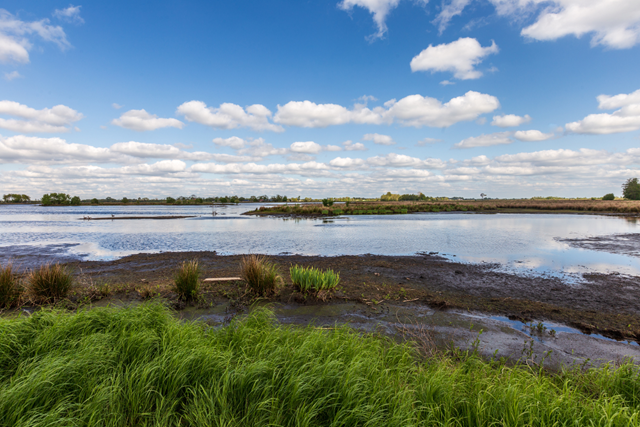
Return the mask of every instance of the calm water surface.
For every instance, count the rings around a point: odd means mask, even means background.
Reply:
[[[288,253],[314,255],[366,254],[407,255],[419,252],[438,252],[452,259],[469,262],[498,262],[503,268],[525,272],[564,275],[592,271],[640,275],[640,261],[638,257],[574,248],[556,239],[640,232],[637,224],[624,218],[586,215],[498,214],[494,215],[443,213],[378,216],[350,216],[327,220],[297,220],[245,217],[239,215],[260,205],[216,206],[218,216],[211,216],[212,208],[208,206],[102,206],[80,207],[0,206],[0,245],[5,259],[12,254],[35,254],[56,248],[56,253],[86,260],[108,260],[143,252],[215,250],[222,254],[262,253],[271,254]],[[107,217],[112,216],[199,215],[195,218],[167,220],[135,220],[83,221],[82,216]]]

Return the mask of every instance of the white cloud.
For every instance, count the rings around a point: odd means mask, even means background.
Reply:
[[[408,167],[421,168],[425,166],[425,162],[415,157],[393,153],[390,153],[385,156],[377,156],[371,157],[367,159],[367,163],[373,166],[386,167]]]
[[[64,162],[79,162],[94,161],[103,162],[119,160],[124,160],[121,155],[118,159],[109,149],[80,144],[71,144],[60,138],[43,138],[20,135],[9,137],[0,137],[0,162],[21,162],[28,163],[41,161],[45,161],[49,163]]]
[[[274,121],[285,125],[314,128],[351,123],[362,124],[389,124],[396,122],[406,126],[420,127],[424,126],[439,127],[447,127],[459,122],[474,120],[481,114],[492,112],[501,106],[498,99],[493,96],[472,91],[468,91],[465,95],[454,98],[443,104],[437,99],[418,95],[411,95],[397,101],[393,99],[385,103],[383,107],[368,108],[363,104],[356,104],[351,110],[336,104],[316,104],[310,101],[292,101],[282,106],[278,105],[278,110],[274,117]]]
[[[446,86],[449,85],[455,85],[455,82],[452,82],[448,80],[444,80],[440,82],[440,85]]]
[[[640,89],[630,94],[620,94],[615,96],[601,95],[597,97],[599,104],[599,109],[609,109],[620,108],[612,113],[591,114],[579,121],[568,123],[564,126],[567,130],[575,133],[588,134],[608,134],[634,131],[640,129]]]
[[[441,35],[446,28],[451,19],[455,16],[460,15],[463,10],[472,0],[450,0],[448,4],[444,5],[443,1],[443,7],[441,11],[433,22],[434,24],[438,24],[439,32]]]
[[[376,144],[381,145],[395,145],[396,143],[391,136],[379,134],[377,133],[369,133],[364,135],[362,139],[366,141],[372,141]]]
[[[241,149],[237,150],[238,154],[243,155],[247,155],[260,158],[269,156],[274,155],[285,155],[289,151],[285,148],[275,148],[272,144],[264,142],[263,138],[257,138],[257,139],[246,141],[244,147]]]
[[[184,126],[184,123],[174,118],[160,118],[156,115],[149,114],[146,110],[143,109],[139,110],[130,110],[124,113],[117,119],[112,120],[111,124],[137,131],[149,131],[167,127],[172,127],[180,129]]]
[[[475,38],[466,38],[462,38],[448,44],[443,44],[435,46],[431,45],[412,59],[410,64],[412,72],[421,71],[442,72],[449,71],[454,73],[454,77],[462,80],[471,79],[476,79],[482,76],[482,72],[475,69],[475,66],[479,64],[486,56],[498,52],[498,48],[493,40],[491,46],[486,47],[482,47]]]
[[[216,145],[219,146],[229,147],[233,149],[238,150],[244,148],[246,143],[244,139],[234,136],[225,139],[221,138],[214,138],[212,142]]]
[[[339,168],[351,168],[364,165],[365,161],[359,158],[353,158],[345,157],[347,158],[338,157],[333,159],[329,163],[331,166]]]
[[[159,144],[145,143],[133,141],[123,142],[114,144],[110,147],[111,151],[136,157],[147,158],[177,158],[182,152],[180,149],[174,146],[165,144]]]
[[[448,127],[458,122],[475,120],[479,115],[494,111],[501,106],[498,99],[493,96],[472,91],[468,91],[465,95],[454,98],[444,104],[435,98],[423,97],[419,95],[410,95],[397,102],[388,101],[385,105],[390,106],[387,114],[404,125],[418,127],[424,126],[439,127]]]
[[[367,149],[364,144],[357,142],[359,143],[354,143],[350,140],[345,141],[341,144],[344,146],[344,150],[347,151],[367,151]]]
[[[503,128],[508,127],[515,127],[531,121],[531,117],[529,115],[521,116],[514,115],[512,114],[508,114],[510,115],[494,116],[491,125],[501,127]]]
[[[483,147],[497,145],[510,144],[514,141],[510,137],[512,132],[500,132],[498,133],[488,134],[484,134],[477,137],[473,137],[467,138],[458,143],[453,146],[456,148],[464,148]]]
[[[76,24],[82,24],[86,21],[80,16],[80,10],[81,6],[75,6],[71,5],[64,9],[56,9],[53,14],[53,16],[59,19]]]
[[[569,35],[580,37],[586,34],[593,34],[591,41],[591,46],[602,45],[610,48],[619,49],[630,48],[640,42],[640,8],[637,0],[551,0],[551,6],[545,8],[537,18],[536,22],[522,30],[521,35],[538,40],[554,40]],[[541,4],[544,0],[532,0],[528,3]]]
[[[351,11],[356,6],[357,6],[367,9],[372,15],[378,29],[376,33],[370,36],[370,39],[383,38],[385,33],[387,32],[386,19],[389,12],[397,6],[400,0],[344,0],[338,4],[338,7],[346,11]]]
[[[268,121],[272,114],[265,106],[258,104],[251,105],[245,108],[235,104],[229,103],[222,103],[219,108],[209,107],[203,102],[199,101],[189,101],[180,105],[177,110],[177,114],[182,115],[189,121],[198,123],[220,129],[233,129],[241,127],[247,127],[257,131],[269,130],[267,131],[281,132],[284,130],[281,126],[275,125]]]
[[[328,145],[323,148],[327,151],[334,152],[338,151],[342,151],[342,149],[340,146],[332,145]]]
[[[290,145],[290,151],[296,153],[314,154],[318,154],[322,150],[322,146],[312,141],[308,141],[304,142],[295,142]]]
[[[83,118],[82,114],[64,105],[57,105],[51,108],[46,108],[39,110],[34,109],[22,104],[12,101],[4,100],[0,102],[0,115],[5,115],[17,117],[24,120],[0,118],[0,128],[6,129],[17,132],[26,133],[51,132],[66,132],[70,130],[71,124]]]
[[[528,130],[524,131],[516,131],[512,136],[520,141],[534,142],[532,141],[542,141],[550,139],[556,136],[552,133],[544,133],[538,130]]]
[[[8,72],[4,74],[4,76],[5,80],[10,81],[11,81],[17,78],[23,78],[23,76],[17,71],[11,71],[13,72]]]
[[[120,105],[116,103],[112,103],[112,107],[115,109],[119,109],[123,108],[123,105]]]
[[[0,9],[0,62],[7,63],[11,62],[20,63],[29,63],[29,51],[33,46],[33,42],[29,37],[36,35],[45,41],[55,43],[61,50],[65,50],[71,46],[62,27],[50,25],[48,19],[43,19],[39,21],[26,22],[20,20],[4,9]]]

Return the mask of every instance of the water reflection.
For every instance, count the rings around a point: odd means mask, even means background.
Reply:
[[[151,206],[90,206],[70,207],[0,206],[0,247],[4,247],[4,256],[10,256],[11,247],[32,248],[35,253],[50,245],[65,245],[67,253],[86,259],[110,259],[142,252],[215,250],[222,254],[232,254],[253,252],[270,254],[289,253],[315,255],[366,254],[408,255],[420,252],[438,252],[461,261],[498,263],[505,269],[562,275],[590,271],[640,274],[640,265],[637,257],[571,247],[558,239],[611,235],[637,232],[637,219],[627,217],[554,214],[497,214],[491,215],[446,213],[376,216],[363,215],[316,219],[247,217],[239,215],[260,205]],[[154,220],[82,221],[83,216],[106,217],[127,216],[195,215],[194,219]]]

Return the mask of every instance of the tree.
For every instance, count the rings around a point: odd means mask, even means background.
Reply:
[[[75,197],[71,198],[70,204],[74,206],[79,206],[81,203],[81,199],[77,196],[73,196]]]
[[[603,199],[601,200],[614,200],[615,198],[614,194],[613,193],[609,193],[607,194],[601,198]]]
[[[61,205],[69,205],[71,201],[71,197],[67,194],[63,193],[50,193],[42,196],[42,206]]]
[[[91,204],[95,204],[95,205],[99,204],[99,200],[97,198],[93,198],[92,200],[91,198]]]
[[[176,200],[172,197],[166,197],[166,203],[172,204],[175,203]]]
[[[481,193],[480,195],[482,199],[486,198],[488,196],[484,193]]]
[[[334,204],[334,200],[330,198],[321,199],[324,206],[328,207],[333,205]]]
[[[638,182],[638,178],[630,178],[622,185],[623,193],[623,197],[627,199],[634,200],[640,200],[640,183]]]
[[[125,204],[127,204],[129,201],[129,199],[125,197],[122,198],[122,203]]]

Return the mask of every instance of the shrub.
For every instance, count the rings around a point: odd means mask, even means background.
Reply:
[[[333,211],[334,216],[335,215],[339,215],[343,214],[343,211],[339,209],[337,209]]]
[[[81,202],[81,199],[77,196],[75,196],[71,198],[70,204],[74,206],[80,206]]]
[[[324,215],[328,215],[329,213],[329,211],[327,210],[322,210],[322,214]]]
[[[271,263],[263,256],[252,254],[242,258],[241,265],[241,276],[248,284],[253,291],[259,295],[266,295],[275,292],[282,282],[278,268],[275,264]]]
[[[70,290],[73,283],[72,273],[69,268],[58,263],[54,264],[49,263],[30,271],[28,278],[28,291],[32,298],[36,300],[45,302],[54,301],[65,298]]]
[[[166,198],[166,203],[167,203],[171,204],[176,202],[175,198],[169,197]]]
[[[10,263],[5,266],[0,266],[0,308],[9,307],[14,304],[17,300],[20,292],[17,279],[11,263]]]
[[[327,199],[322,199],[323,206],[328,207],[332,206],[334,204],[334,200],[329,198],[325,198]]]
[[[96,205],[100,203],[98,199],[97,198],[93,198],[92,200],[91,198],[91,204],[95,204]]]
[[[295,265],[290,268],[290,276],[293,283],[296,286],[303,292],[315,291],[316,292],[333,290],[338,284],[340,279],[339,274],[330,269],[324,271],[311,267],[306,268]]]
[[[199,290],[199,277],[201,273],[198,261],[196,259],[189,261],[184,261],[180,266],[174,276],[175,289],[181,299],[190,300],[196,298]]]
[[[613,193],[609,193],[602,197],[602,200],[615,200],[615,197]]]

